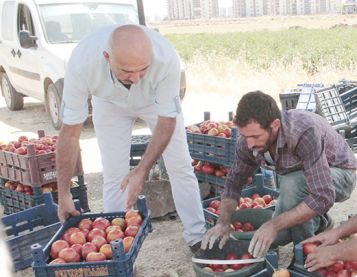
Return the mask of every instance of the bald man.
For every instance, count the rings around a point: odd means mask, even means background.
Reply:
[[[143,26],[125,25],[119,27],[115,26],[98,31],[81,41],[73,52],[66,69],[64,88],[61,110],[63,125],[59,136],[56,156],[59,193],[59,217],[62,223],[70,215],[77,215],[68,186],[76,161],[76,154],[79,149],[79,139],[82,126],[88,115],[87,99],[90,93],[92,95],[93,121],[102,158],[104,185],[103,183],[104,212],[122,211],[131,208],[142,190],[150,169],[162,154],[169,177],[176,209],[184,225],[184,237],[193,252],[198,249],[205,230],[205,224],[198,184],[191,165],[179,96],[180,82],[180,65],[179,58],[174,48],[157,32]],[[137,117],[145,120],[152,132],[152,137],[146,151],[137,167],[130,171],[129,164],[132,128]]]

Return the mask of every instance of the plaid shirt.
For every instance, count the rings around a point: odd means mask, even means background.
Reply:
[[[357,169],[357,161],[352,151],[346,142],[329,124],[323,117],[309,112],[294,110],[282,111],[281,126],[278,136],[276,152],[274,156],[275,168],[278,174],[283,175],[298,170],[302,170],[305,176],[310,194],[306,197],[305,202],[310,208],[321,214],[327,211],[335,203],[335,192],[330,171],[330,167],[353,169]],[[243,185],[247,183],[247,179],[252,176],[257,168],[266,166],[266,162],[263,154],[249,150],[243,137],[239,137],[237,142],[235,159],[230,172],[226,179],[225,188],[221,198],[228,198],[239,199]]]

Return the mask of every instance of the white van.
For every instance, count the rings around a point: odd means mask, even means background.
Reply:
[[[107,25],[128,23],[139,24],[145,24],[142,0],[123,1],[113,0],[1,0],[0,4],[0,69],[1,89],[7,105],[10,110],[21,110],[24,104],[23,97],[30,96],[44,102],[54,128],[59,129],[62,125],[59,115],[66,64],[73,49],[82,38],[92,32]],[[181,96],[184,96],[186,85],[184,70],[181,75]]]

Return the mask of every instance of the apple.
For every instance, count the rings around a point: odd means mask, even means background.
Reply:
[[[209,206],[217,210],[220,206],[221,204],[220,200],[214,200],[210,202]]]
[[[213,166],[210,164],[204,164],[202,167],[202,172],[209,175],[214,175],[215,170],[214,166]]]
[[[50,256],[54,259],[56,259],[58,256],[58,254],[62,249],[67,248],[69,247],[69,243],[67,241],[63,240],[56,240],[51,246]]]
[[[74,249],[70,248],[64,248],[59,252],[58,257],[62,259],[67,263],[75,262],[79,262],[80,260],[80,255]]]
[[[139,230],[139,227],[135,225],[130,225],[132,226],[128,226],[124,232],[125,236],[130,236],[135,237]]]
[[[48,264],[64,264],[67,262],[63,259],[61,258],[57,258],[53,260]]]
[[[262,197],[265,202],[265,204],[268,204],[266,205],[270,204],[273,199],[271,195],[267,194],[263,196]]]
[[[305,243],[303,246],[303,252],[305,256],[306,256],[314,251],[315,249],[318,245],[317,243],[313,242],[308,242],[310,243]]]
[[[112,257],[112,249],[110,244],[105,244],[103,245],[102,245],[99,251],[99,252],[103,253],[106,257],[107,259],[111,259]]]
[[[110,231],[107,235],[107,242],[111,242],[112,241],[121,238],[119,239],[123,239],[125,236],[123,232],[123,231],[120,230],[122,229],[118,229]]]
[[[106,258],[105,254],[104,254],[100,252],[90,252],[86,257],[86,261],[88,262],[92,262],[105,261],[106,259]]]
[[[86,238],[84,233],[80,231],[76,232],[75,232],[70,235],[70,243],[71,245],[76,244],[84,245],[82,244],[86,243]]]
[[[22,184],[18,183],[16,187],[16,191],[22,193],[24,192],[24,186]]]
[[[24,135],[22,135],[18,137],[18,142],[23,143],[21,142],[28,141],[28,137]]]
[[[237,221],[233,223],[234,230],[242,229],[243,225],[240,221]]]
[[[208,211],[212,213],[216,214],[216,210],[214,208],[210,207],[208,207],[207,210]]]
[[[126,212],[125,216],[125,220],[129,220],[127,219],[134,216],[140,215],[139,211],[137,210],[130,210]]]
[[[124,238],[123,241],[124,249],[125,253],[129,252],[131,246],[134,240],[134,237],[132,236],[128,236]]]
[[[89,218],[85,218],[81,220],[78,225],[79,229],[86,229],[91,230],[92,228],[92,222],[93,224],[92,220],[89,219]]]
[[[134,225],[139,226],[142,224],[142,218],[140,214],[135,215],[137,216],[133,216],[127,219],[126,222],[128,226]]]
[[[255,230],[254,226],[249,222],[245,222],[247,223],[243,223],[242,229],[244,232],[253,231]]]
[[[239,205],[239,208],[242,209],[247,209],[252,207],[251,204],[247,203],[243,203]]]
[[[101,217],[96,218],[93,222],[92,225],[93,228],[97,228],[103,230],[105,230],[109,225],[110,227],[110,223],[108,219]]]
[[[265,200],[261,197],[256,197],[253,202],[264,207],[266,206]]]
[[[248,252],[244,252],[240,257],[240,259],[251,259],[254,257]],[[251,263],[248,263],[244,264],[239,264],[242,265],[244,268],[244,266],[248,266],[252,264]]]
[[[111,225],[107,227],[105,231],[107,235],[110,231],[111,231],[119,229],[121,232],[122,230],[120,226],[113,225]]]
[[[22,155],[26,155],[27,153],[27,148],[25,147],[21,147],[23,146],[16,148],[14,152],[17,154]]]
[[[118,217],[119,218],[115,218],[111,221],[111,225],[116,226],[120,226],[120,227],[123,231],[126,227],[126,222],[124,218]]]
[[[100,249],[101,246],[107,243],[107,240],[103,237],[101,236],[97,236],[93,238],[91,242],[98,248],[96,249]]]
[[[99,236],[103,237],[104,239],[106,236],[106,234],[104,230],[96,228],[92,228],[94,229],[90,230],[87,237],[88,241],[92,241],[94,237]]]
[[[82,245],[80,244],[74,244],[69,247],[73,249],[80,255],[81,255],[82,249]]]
[[[345,269],[338,271],[336,277],[351,277],[351,275],[350,271],[349,271]]]
[[[217,128],[212,128],[208,130],[207,135],[212,136],[216,136],[220,133],[219,132]]]
[[[202,269],[205,271],[212,272],[213,272],[213,271],[211,267],[203,267]]]
[[[210,266],[212,269],[212,270],[216,272],[216,270],[221,269],[223,270],[222,265],[218,264],[210,264]]]
[[[98,249],[97,249],[96,245],[91,242],[88,242],[82,245],[82,257],[85,259],[88,254],[88,253],[93,252],[97,252]]]

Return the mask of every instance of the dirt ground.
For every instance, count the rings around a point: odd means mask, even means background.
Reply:
[[[149,235],[145,241],[137,259],[137,268],[138,276],[153,277],[190,277],[195,276],[191,264],[191,253],[182,236],[183,228],[179,218],[174,216],[166,216],[162,218],[153,220],[153,227],[154,231]],[[56,134],[50,123],[43,104],[30,98],[26,100],[25,107],[23,111],[12,112],[8,111],[5,105],[4,99],[0,97],[0,140],[6,141],[14,139],[21,134],[27,135],[32,137],[36,137],[36,130],[44,130],[50,134]],[[88,193],[89,205],[92,211],[102,211],[102,194],[101,189],[102,177],[99,152],[96,143],[95,134],[92,126],[86,126],[83,130],[81,137],[82,156],[85,173],[85,180],[88,186]],[[198,96],[194,91],[190,91],[183,102],[183,111],[186,116],[186,125],[201,121],[204,113],[208,106],[214,115],[225,116],[227,111],[224,106],[232,100],[220,94],[220,104],[215,102],[215,98],[211,99],[208,97],[197,106],[197,100]],[[341,204],[336,204],[331,211],[331,213],[336,223],[345,220],[349,214],[356,213],[357,203],[356,205],[357,195],[356,189],[351,198],[347,201]],[[289,245],[280,249],[280,264],[287,266],[292,256],[292,247]],[[16,273],[13,276],[22,277],[35,276],[30,268]],[[134,131],[134,134],[144,134],[148,133],[147,128],[140,123]]]

